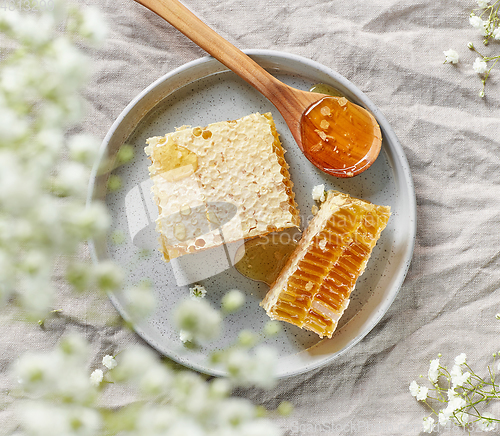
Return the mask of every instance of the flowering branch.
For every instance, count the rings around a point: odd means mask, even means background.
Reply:
[[[469,43],[468,46],[471,50],[475,51],[480,57],[476,58],[472,68],[479,74],[483,74],[482,81],[482,88],[479,94],[481,98],[485,96],[484,88],[485,89],[486,82],[492,70],[500,59],[500,55],[491,57],[481,54],[475,47],[472,43]],[[488,66],[488,62],[493,62],[489,68]],[[500,31],[499,34],[500,37]]]
[[[493,431],[497,429],[500,420],[487,411],[482,412],[478,406],[487,406],[491,401],[500,399],[500,385],[495,382],[495,371],[488,367],[488,377],[483,378],[476,374],[466,361],[466,356],[463,352],[455,358],[454,364],[451,370],[441,365],[440,360],[441,355],[430,362],[427,379],[433,387],[429,388],[412,381],[409,387],[410,392],[417,400],[422,402],[431,410],[431,414],[423,419],[423,431],[429,433],[433,432],[437,426],[446,427],[454,424],[471,432],[475,426],[482,431]],[[430,397],[429,392],[436,393],[435,397]],[[495,360],[497,355],[493,354]]]
[[[499,14],[500,6],[500,0],[496,0],[490,5],[488,0],[477,0],[478,8],[473,10],[469,17],[469,21],[470,25],[479,31],[483,37],[483,45],[488,45],[491,40],[500,40],[500,18]],[[482,86],[479,96],[483,98],[485,95],[485,86],[492,70],[500,59],[500,55],[492,56],[488,56],[484,55],[477,50],[472,42],[468,42],[467,47],[479,55],[475,60],[472,66],[473,70],[481,76]],[[459,55],[454,49],[450,49],[444,52],[445,58],[445,63],[449,63],[456,64],[459,60]]]

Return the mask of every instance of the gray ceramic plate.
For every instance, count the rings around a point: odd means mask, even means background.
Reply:
[[[246,52],[279,79],[290,85],[307,90],[314,84],[325,83],[336,88],[353,101],[371,110],[381,126],[384,139],[381,154],[369,170],[352,179],[337,179],[320,172],[302,155],[281,116],[267,100],[213,58],[207,57],[189,63],[162,77],[146,89],[128,105],[110,129],[103,143],[101,160],[112,158],[123,143],[131,144],[136,151],[132,162],[113,170],[122,180],[123,186],[119,191],[106,194],[106,174],[98,176],[94,173],[89,193],[89,201],[97,198],[104,199],[112,216],[114,229],[125,234],[125,243],[115,245],[102,240],[90,243],[95,262],[111,258],[128,271],[128,280],[131,285],[148,278],[153,284],[159,302],[156,312],[146,320],[134,325],[136,332],[154,348],[183,365],[208,374],[223,375],[222,369],[208,362],[207,357],[211,351],[225,347],[234,342],[240,329],[245,328],[259,333],[269,318],[258,304],[269,289],[267,285],[247,279],[237,272],[226,255],[218,256],[216,251],[208,255],[186,256],[167,265],[156,248],[157,238],[152,224],[157,213],[149,192],[148,159],[143,151],[147,137],[162,135],[182,125],[203,126],[213,122],[234,119],[255,112],[272,112],[285,149],[298,204],[305,224],[309,218],[313,200],[311,194],[313,186],[320,184],[378,204],[391,206],[393,213],[352,296],[351,302],[333,338],[320,341],[316,335],[284,323],[280,334],[265,341],[279,353],[278,377],[284,377],[304,372],[332,361],[362,339],[379,321],[391,305],[403,282],[412,256],[416,227],[415,195],[408,165],[403,151],[386,119],[367,97],[345,78],[317,63],[300,57],[280,52],[254,50]],[[218,341],[200,350],[191,350],[184,347],[171,323],[172,308],[189,294],[189,283],[200,283],[208,290],[207,300],[218,308],[224,292],[237,287],[248,296],[243,310],[226,318],[222,336]],[[119,292],[111,295],[112,302],[125,319],[130,319]]]

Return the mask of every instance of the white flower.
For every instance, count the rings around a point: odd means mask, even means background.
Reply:
[[[61,408],[47,402],[41,401],[19,401],[16,405],[16,414],[20,422],[21,427],[26,431],[21,434],[27,434],[40,436],[44,436],[69,434],[70,430],[68,424],[67,415]]]
[[[135,424],[137,430],[136,434],[143,435],[155,435],[168,434],[168,430],[169,428],[175,420],[178,413],[176,409],[163,407],[157,405],[147,404],[140,409]]]
[[[428,388],[423,386],[422,387],[421,386],[417,395],[416,394],[416,398],[418,401],[422,401],[426,400],[428,393]]]
[[[435,420],[431,417],[427,417],[423,419],[423,431],[426,433],[432,433],[432,432],[434,428],[434,424]]]
[[[103,17],[101,13],[98,8],[92,7],[88,7],[82,10],[82,23],[79,30],[80,30],[81,35],[87,38],[91,41],[96,43],[100,43],[104,41],[106,37],[107,33],[107,24]]]
[[[484,414],[483,412],[481,419],[478,420],[477,423],[480,430],[485,432],[494,431],[497,429],[498,423],[495,418],[491,413],[485,412]]]
[[[48,14],[33,15],[27,14],[22,20],[18,21],[13,29],[19,39],[28,44],[32,44],[41,45],[49,41],[53,34],[54,22],[53,17]]]
[[[476,73],[481,74],[485,73],[488,69],[487,63],[481,58],[477,57],[474,62],[473,65],[473,69]]]
[[[115,368],[117,365],[117,363],[114,357],[110,355],[105,355],[102,360],[102,363],[106,368],[111,369]]]
[[[45,252],[40,249],[34,249],[28,252],[19,264],[22,270],[31,275],[36,275],[40,276],[45,274],[50,274],[50,270],[52,266]]]
[[[222,309],[226,312],[229,313],[235,312],[241,308],[245,301],[245,295],[240,291],[235,289],[229,291],[223,296],[221,304]]]
[[[207,292],[204,286],[197,284],[196,284],[191,288],[189,288],[190,293],[190,297],[195,299],[198,298],[203,298],[206,296],[206,292]]]
[[[441,411],[445,414],[444,415],[449,417],[459,410],[466,406],[467,403],[466,403],[465,399],[464,399],[459,396],[454,396],[454,397],[450,399],[448,403],[446,408]]]
[[[463,373],[461,367],[457,364],[455,364],[450,372],[451,380],[453,389],[454,388],[462,386],[463,386],[464,383],[468,381],[471,375],[469,372]],[[459,357],[458,355],[456,361],[462,361],[458,358],[462,356],[461,354]]]
[[[225,357],[225,363],[228,371],[232,377],[237,379],[240,384],[245,384],[247,380],[242,380],[242,378],[247,376],[250,372],[250,358],[248,352],[245,350],[237,348],[229,349]]]
[[[2,119],[2,123],[0,123],[0,143],[6,143],[20,139],[24,135],[28,133],[28,124],[25,119],[24,119],[14,112],[12,109],[0,106],[0,119]]]
[[[273,348],[265,346],[260,346],[255,350],[254,361],[254,365],[251,377],[251,382],[256,386],[265,389],[270,389],[276,384],[276,366],[278,359],[277,353]]]
[[[469,23],[475,28],[480,31],[484,36],[487,32],[488,21],[484,21],[479,17],[475,15],[471,15],[469,19]]]
[[[79,134],[77,135],[73,135],[68,141],[68,146],[70,153],[71,158],[79,162],[85,163],[90,166],[95,162],[99,149],[99,143],[96,138],[90,135],[86,134]]]
[[[175,310],[174,317],[175,322],[180,330],[184,330],[192,334],[195,341],[204,342],[213,339],[218,336],[221,325],[221,317],[218,311],[214,310],[209,303],[204,300],[199,299],[195,300],[189,299],[181,303]]]
[[[38,133],[34,139],[35,143],[39,145],[42,149],[43,155],[51,159],[51,163],[55,157],[56,158],[61,149],[63,144],[64,136],[62,132],[58,129],[54,128],[45,128]]]
[[[85,407],[68,404],[58,405],[51,404],[43,401],[32,401],[30,402],[21,402],[17,408],[17,413],[21,421],[21,427],[25,430],[27,434],[41,436],[64,435],[93,436],[100,433],[102,426],[102,420],[100,414],[95,410]]]
[[[275,383],[275,367],[277,360],[277,356],[274,349],[264,346],[259,346],[253,354],[244,349],[236,348],[228,351],[225,357],[225,365],[231,379],[237,384],[243,386],[247,386],[254,385],[263,388],[271,388]]]
[[[85,368],[82,367],[82,361],[76,363],[74,360],[65,362],[65,366],[59,375],[58,382],[52,387],[52,393],[55,393],[67,401],[83,403],[92,398],[93,394],[91,380]]]
[[[93,371],[90,377],[90,381],[91,385],[96,387],[99,386],[103,379],[103,372],[101,369],[97,369]]]
[[[79,118],[82,107],[78,107],[81,103],[78,97],[74,95],[69,95],[64,98],[67,100],[64,104],[61,102],[45,101],[43,111],[40,115],[40,122],[45,125],[46,128],[54,128],[65,124],[71,121],[75,121]],[[75,101],[68,101],[73,98]]]
[[[193,342],[193,334],[190,332],[184,330],[180,330],[179,335],[180,342],[187,343]]]
[[[263,330],[266,335],[273,336],[278,334],[281,330],[281,324],[277,321],[271,320],[266,323]]]
[[[21,356],[14,369],[19,381],[26,392],[36,394],[40,396],[49,394],[51,398],[62,399],[66,402],[76,402],[81,404],[89,400],[93,393],[87,370],[84,366],[87,356],[87,343],[73,334],[63,338],[60,342],[58,347],[48,353],[27,353]]]
[[[158,361],[156,356],[151,349],[139,346],[130,347],[120,354],[118,364],[114,372],[114,377],[120,380],[137,380],[143,375],[146,369],[157,365]]]
[[[443,410],[441,411],[440,411],[438,415],[438,419],[439,425],[444,427],[445,426],[447,425],[450,419],[451,414],[448,413]]]
[[[63,363],[59,355],[36,353],[26,353],[19,358],[15,365],[15,373],[19,382],[26,390],[31,392],[36,391],[45,391],[51,388],[56,384],[63,367]]]
[[[445,56],[445,63],[451,63],[455,64],[458,63],[459,59],[459,55],[455,50],[451,49],[450,49],[443,52]]]
[[[6,250],[0,247],[0,270],[2,273],[0,276],[0,305],[3,305],[11,295],[13,291],[15,279],[14,278],[15,274],[17,273],[14,266],[15,262]]]
[[[495,28],[492,34],[493,38],[497,40],[500,40],[500,27],[496,27],[498,28]]]
[[[206,432],[202,429],[199,423],[195,421],[192,417],[186,415],[177,417],[171,425],[169,425],[168,436],[185,436],[187,435],[192,436],[206,436]]]
[[[231,392],[231,384],[228,379],[222,378],[215,378],[210,382],[209,389],[209,395],[216,399],[220,399],[228,397]]]
[[[464,353],[462,353],[455,357],[455,365],[462,365],[466,363],[466,354]]]
[[[314,186],[312,190],[312,194],[313,200],[320,202],[324,202],[326,197],[325,196],[325,186],[323,183],[322,185],[318,185]]]
[[[455,378],[455,381],[452,380],[452,383],[454,383],[454,385],[460,387],[468,381],[469,381],[471,374],[468,372],[465,373],[461,375],[463,376]]]
[[[85,82],[90,72],[90,66],[87,57],[82,53],[66,38],[61,37],[54,40],[52,44],[53,68],[51,71],[57,71],[60,76],[61,83],[59,84],[63,87],[63,91],[67,87],[76,87]]]
[[[248,348],[252,347],[258,342],[259,338],[257,334],[249,330],[244,329],[239,332],[238,337],[238,344],[239,344],[244,347]]]
[[[141,286],[134,286],[126,288],[123,292],[123,296],[128,313],[130,317],[137,321],[141,320],[152,314],[157,304],[156,298],[153,292],[149,287],[143,285]]]
[[[469,380],[471,376],[470,372],[465,372],[461,377],[456,380],[456,386],[461,386]]]
[[[16,9],[15,9],[8,14],[1,14],[0,17],[0,24],[7,27],[9,29],[13,29],[17,24],[19,21],[22,25],[22,17],[18,10]]]
[[[67,205],[64,211],[64,220],[72,227],[72,231],[76,233],[76,236],[84,240],[102,236],[110,226],[111,220],[107,208],[102,203],[94,202],[83,208],[79,205],[71,204]]]
[[[100,433],[102,426],[102,421],[100,413],[96,410],[85,407],[77,407],[69,406],[66,410],[68,418],[68,422],[72,429],[78,429],[72,434],[80,436],[93,436]]]
[[[219,408],[217,412],[217,420],[218,424],[224,427],[227,426],[238,427],[244,423],[250,421],[255,415],[254,409],[252,405],[248,400],[242,398],[238,398],[230,398],[224,402],[224,406]]]
[[[436,383],[438,379],[439,373],[439,366],[440,364],[439,359],[433,359],[435,360],[431,360],[429,368],[428,375],[429,380],[433,383]]]
[[[24,276],[19,279],[18,295],[24,310],[28,311],[34,315],[42,317],[46,316],[53,304],[55,297],[55,291],[52,283],[40,276],[28,277],[30,276]]]
[[[89,180],[89,171],[87,167],[78,162],[67,162],[60,168],[59,172],[54,181],[54,186],[57,192],[66,196],[72,195],[77,196],[85,196]]]
[[[489,0],[477,0],[477,3],[480,8],[487,8],[489,3]]]
[[[469,18],[469,24],[475,28],[479,28],[483,26],[483,20],[479,17],[475,15],[471,15]]]
[[[140,378],[139,383],[139,387],[141,391],[149,395],[156,395],[165,394],[169,389],[172,380],[172,376],[168,369],[160,364],[159,365],[155,365],[149,368],[144,368],[144,374]]]
[[[409,388],[410,392],[412,396],[416,397],[418,395],[420,388],[420,387],[416,381],[414,380],[410,383]]]
[[[199,375],[185,371],[183,371],[176,374],[169,389],[169,393],[172,398],[175,398],[176,404],[179,409],[189,410],[191,416],[212,414],[214,402],[209,400],[209,389],[207,383],[204,382]]]
[[[114,290],[118,289],[121,285],[124,277],[123,271],[116,265],[110,261],[103,261],[95,266],[93,273],[94,276],[93,279],[99,289],[105,292]]]
[[[84,338],[74,333],[66,336],[62,338],[59,344],[59,350],[63,353],[66,358],[72,359],[76,361],[79,360],[81,361],[87,358],[87,354],[89,349],[88,342]]]

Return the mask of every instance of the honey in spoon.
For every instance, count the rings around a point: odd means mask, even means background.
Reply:
[[[302,151],[311,162],[328,173],[338,177],[352,177],[367,169],[374,161],[380,152],[381,144],[381,131],[372,114],[352,103],[334,88],[324,84],[319,84],[312,87],[311,91],[327,95],[309,107],[304,113],[301,120]]]

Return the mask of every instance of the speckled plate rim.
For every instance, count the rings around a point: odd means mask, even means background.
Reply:
[[[288,53],[270,50],[243,50],[258,63],[264,63],[267,68],[279,72],[283,64],[296,63],[320,72],[337,83],[348,91],[350,97],[371,111],[377,119],[387,140],[384,144],[399,189],[402,195],[406,195],[408,223],[406,243],[400,248],[399,259],[400,267],[397,272],[390,280],[386,291],[380,301],[371,302],[372,308],[355,321],[363,326],[353,339],[346,341],[323,340],[302,352],[312,356],[321,356],[299,369],[281,372],[278,378],[284,378],[304,373],[325,365],[346,352],[365,337],[381,320],[397,296],[404,281],[412,259],[416,234],[416,200],[413,182],[407,158],[394,132],[383,114],[368,97],[347,79],[336,72],[310,59]],[[124,109],[109,129],[102,143],[97,161],[92,171],[88,191],[87,204],[105,197],[101,178],[107,176],[98,174],[99,164],[128,138],[143,117],[167,95],[151,100],[155,90],[170,81],[174,82],[169,95],[193,81],[189,77],[190,70],[206,68],[207,74],[226,71],[226,68],[211,57],[207,56],[187,63],[160,77],[136,96]],[[220,370],[207,369],[167,350],[153,339],[138,325],[134,325],[134,331],[151,346],[175,361],[189,368],[214,376],[223,376],[227,374]],[[91,240],[88,245],[93,262],[98,263],[100,257],[106,253],[105,243]],[[119,313],[125,320],[130,321],[126,312],[113,294],[108,296]],[[340,329],[333,338],[340,336]],[[349,328],[348,322],[342,329]]]

